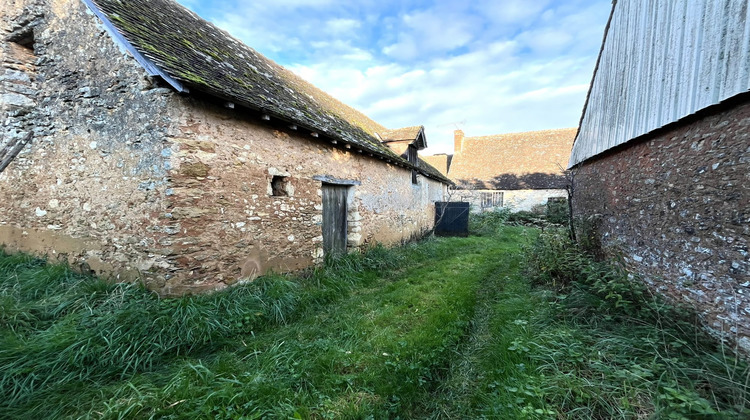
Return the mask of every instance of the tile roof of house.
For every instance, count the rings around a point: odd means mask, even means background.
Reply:
[[[444,154],[440,154],[438,155],[424,156],[420,156],[420,158],[441,172],[442,174],[447,175],[451,156]]]
[[[444,174],[422,158],[417,158],[417,166],[420,171],[431,178],[439,180],[448,184],[453,185],[454,183],[451,179]]]
[[[168,76],[193,90],[200,91],[245,107],[260,111],[272,117],[295,124],[374,155],[408,167],[413,166],[395,154],[375,137],[375,133],[386,132],[386,128],[372,120],[362,113],[342,103],[254,50],[172,0],[84,0],[107,25],[111,25],[132,47]]]
[[[453,156],[448,175],[457,184],[470,185],[478,188],[499,189],[551,189],[564,188],[566,181],[561,171],[566,167],[570,155],[573,142],[578,128],[563,129],[538,131],[478,137],[468,137],[463,139],[461,150]]]
[[[399,153],[398,149],[394,149],[393,144],[402,142],[404,143],[408,142],[414,145],[419,150],[424,150],[427,146],[426,136],[424,130],[424,126],[413,126],[411,127],[407,127],[396,129],[386,130],[382,132],[378,133],[384,143],[388,144],[391,149]]]
[[[392,141],[407,140],[415,140],[419,134],[424,128],[423,126],[413,126],[411,127],[406,127],[397,129],[385,130],[379,133],[383,141],[392,140]]]

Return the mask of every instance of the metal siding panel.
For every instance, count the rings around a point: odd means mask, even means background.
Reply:
[[[617,118],[619,117],[618,106],[622,103],[621,92],[622,83],[621,85],[620,68],[614,65],[609,75],[607,87],[610,94],[610,101],[608,105],[611,111],[607,113],[606,139],[609,141],[606,144],[608,148],[614,146],[613,141],[617,135]],[[621,37],[622,31],[616,31],[614,35],[610,60],[616,63],[621,60],[620,54],[620,50],[622,46]],[[620,15],[620,20],[624,20],[625,16]]]
[[[700,47],[702,44],[703,32],[704,28],[702,18],[703,20],[705,2],[702,8],[690,7],[692,12],[690,16],[691,20],[687,23],[693,27],[690,49],[686,52],[686,56],[691,64],[690,85],[690,90],[686,93],[687,101],[685,111],[686,114],[697,107],[697,99],[699,88],[699,77],[702,59]],[[694,22],[698,22],[697,26]]]
[[[589,116],[593,125],[590,134],[593,139],[601,139],[598,141],[593,141],[586,145],[585,154],[592,153],[598,153],[597,148],[601,140],[605,140],[607,137],[606,129],[604,121],[607,116],[606,113],[597,113]],[[596,89],[599,91],[606,92],[608,85],[608,81],[611,77],[612,68],[609,64],[610,60],[609,51],[611,44],[611,40],[607,40],[605,44],[606,51],[603,54],[601,59],[600,68],[605,69],[597,77],[595,81]],[[606,109],[605,102],[610,99],[605,95],[599,95],[592,97],[595,106],[599,109]]]
[[[680,32],[680,28],[675,21],[675,2],[671,1],[666,3],[666,6],[663,11],[665,21],[671,24],[665,25],[666,29],[666,33],[663,44],[662,54],[664,58],[664,62],[663,80],[661,84],[660,95],[663,98],[659,102],[658,118],[660,122],[668,120],[671,118],[672,105],[675,97],[678,93],[678,89],[674,81],[679,73],[679,66],[675,56],[675,50],[679,49],[679,45],[675,45],[676,41]]]
[[[669,25],[665,24],[667,20],[665,9],[667,2],[657,2],[657,6],[655,10],[657,31],[652,54],[654,57],[654,76],[651,80],[652,84],[652,95],[647,97],[657,100],[652,105],[649,112],[651,117],[649,127],[657,127],[661,119],[661,113],[664,107],[665,88],[664,84],[668,64],[664,46],[665,42],[668,38],[668,31]]]
[[[575,164],[731,97],[750,89],[750,8],[745,0],[675,0],[668,2],[656,0],[620,0],[615,5],[612,22],[601,55],[600,64],[594,79],[587,107],[584,111],[580,132],[573,149],[571,163]]]
[[[742,5],[744,9],[744,13],[741,13],[740,16],[744,16],[744,27],[743,40],[741,46],[742,51],[739,63],[741,67],[739,74],[740,79],[738,82],[737,90],[740,91],[750,89],[750,6],[746,0],[738,0]]]
[[[633,61],[628,64],[638,69],[638,80],[634,87],[634,94],[631,99],[633,103],[633,110],[630,117],[633,121],[633,130],[628,134],[628,138],[636,136],[646,116],[640,112],[642,106],[640,103],[643,99],[643,93],[647,88],[647,81],[649,74],[650,68],[647,64],[649,60],[639,57],[633,57]],[[642,40],[639,53],[641,56],[647,51],[651,42],[650,32],[651,22],[651,10],[648,0],[642,0],[637,7],[641,14],[641,18],[637,29],[640,34],[639,38]],[[635,2],[628,2],[634,4]]]
[[[637,56],[640,39],[638,32],[639,20],[642,16],[638,13],[633,13],[632,4],[628,3],[623,11],[628,17],[628,27],[625,44],[626,44],[626,56],[622,58],[627,62],[633,62]],[[633,123],[634,119],[629,117],[634,113],[633,105],[638,102],[630,99],[632,95],[629,88],[624,91],[624,112],[622,124],[622,132],[617,138],[629,136],[633,131]],[[624,79],[626,86],[637,86],[640,70],[639,66],[626,66],[626,75]]]
[[[648,77],[644,78],[644,93],[639,102],[639,113],[643,118],[641,125],[646,127],[650,127],[654,125],[653,100],[656,95],[654,88],[655,82],[653,80],[659,77],[657,70],[661,67],[656,65],[658,58],[655,47],[658,38],[659,28],[658,4],[655,0],[651,0],[648,5],[647,30],[649,34],[648,43],[645,50],[645,54],[647,58],[648,65],[645,71]]]
[[[701,63],[700,70],[698,74],[698,87],[695,106],[692,109],[700,109],[709,105],[712,100],[713,74],[715,70],[717,60],[716,56],[718,52],[716,48],[717,44],[717,33],[711,28],[719,22],[715,22],[715,1],[709,1],[704,12],[702,27],[703,29],[703,35],[698,46],[701,57]]]
[[[727,67],[730,53],[727,48],[729,36],[727,29],[730,24],[734,23],[728,15],[731,0],[725,0],[724,4],[719,4],[715,16],[718,22],[725,22],[726,24],[723,28],[717,35],[715,49],[719,54],[715,56],[715,67],[713,73],[711,103],[720,103],[723,93],[727,91],[724,87],[731,82],[725,78],[728,72]]]
[[[722,75],[723,81],[721,88],[720,96],[724,96],[740,89],[742,77],[742,63],[738,62],[744,58],[742,50],[744,35],[744,30],[742,31],[729,31],[727,35],[725,47],[726,59]],[[729,8],[727,15],[728,23],[729,27],[735,27],[740,28],[745,26],[744,18],[745,10],[742,6],[746,4],[746,1],[732,0],[728,6]]]
[[[619,72],[612,74],[621,89],[617,95],[618,100],[617,107],[612,112],[618,114],[617,131],[614,136],[608,143],[607,148],[616,146],[616,139],[628,135],[627,126],[627,121],[630,121],[629,113],[630,104],[636,101],[631,99],[637,91],[630,93],[631,74],[638,72],[638,68],[633,66],[625,66],[627,76],[625,77]],[[623,44],[624,48],[620,49],[615,57],[616,62],[632,62],[634,56],[633,53],[628,51],[630,44],[630,39],[636,31],[634,15],[630,7],[626,7],[621,9],[620,21],[629,27],[624,31],[619,31],[615,33],[624,33],[624,36],[618,37],[618,43]]]
[[[676,54],[676,64],[675,93],[672,99],[672,107],[670,115],[667,117],[671,120],[678,120],[683,108],[683,103],[679,100],[686,90],[687,84],[689,79],[689,75],[684,66],[683,54],[685,50],[682,46],[686,44],[686,36],[687,32],[686,28],[687,8],[687,4],[685,0],[678,0],[675,6],[674,22],[677,27],[674,40],[672,47]]]

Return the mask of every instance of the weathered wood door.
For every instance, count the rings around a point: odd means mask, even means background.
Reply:
[[[347,238],[347,200],[349,187],[345,186],[328,184],[323,184],[322,188],[323,210],[323,239],[324,251],[326,256],[334,256],[346,254]]]

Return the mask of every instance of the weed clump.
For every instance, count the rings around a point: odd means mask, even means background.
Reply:
[[[494,236],[504,225],[511,226],[519,226],[534,227],[542,229],[564,226],[568,225],[569,216],[567,200],[563,198],[560,199],[550,198],[546,205],[537,205],[529,211],[519,211],[515,212],[508,208],[498,208],[491,211],[486,211],[478,213],[471,213],[469,221],[469,228],[471,233],[481,236]]]
[[[368,270],[384,270],[393,268],[402,262],[403,257],[381,246],[374,246],[368,252],[344,256],[310,272],[306,277],[295,279],[288,276],[273,274],[259,278],[253,283],[210,294],[169,299],[164,299],[136,284],[115,284],[77,273],[64,265],[49,265],[43,260],[24,255],[8,255],[0,252],[0,379],[0,408],[18,404],[48,393],[55,393],[93,381],[123,380],[160,367],[177,357],[198,356],[221,349],[237,337],[261,331],[271,326],[284,325],[300,316],[304,311],[340,298],[368,280],[361,274]]]
[[[671,303],[652,293],[638,277],[627,272],[621,263],[599,261],[585,252],[562,229],[552,229],[541,232],[535,243],[527,248],[524,266],[524,275],[542,290],[541,295],[547,309],[546,315],[538,317],[534,335],[520,336],[513,348],[537,367],[548,408],[554,406],[557,413],[577,413],[576,418],[622,418],[650,416],[656,418],[746,418],[750,413],[750,370],[745,362],[702,330],[693,309]]]

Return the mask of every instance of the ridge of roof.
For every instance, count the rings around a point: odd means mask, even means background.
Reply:
[[[468,141],[479,141],[486,140],[493,141],[507,139],[518,139],[542,136],[564,135],[572,132],[577,133],[578,129],[577,127],[572,127],[568,128],[552,129],[518,132],[491,135],[467,137],[464,137],[464,142]]]
[[[191,89],[252,109],[356,147],[373,155],[412,168],[426,170],[410,163],[394,153],[375,137],[376,133],[386,131],[384,127],[357,110],[339,101],[256,51],[173,0],[83,0],[89,7],[94,6],[96,15],[115,31],[138,53],[169,77]]]

